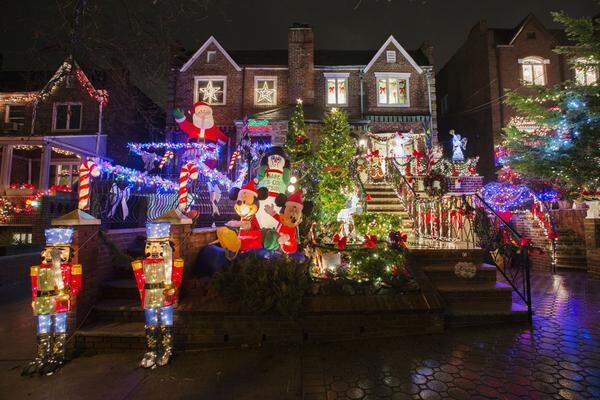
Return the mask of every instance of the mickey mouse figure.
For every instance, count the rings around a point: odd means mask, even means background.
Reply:
[[[283,207],[283,214],[277,213],[274,205],[270,204],[265,206],[265,211],[274,218],[277,222],[276,230],[278,234],[278,240],[280,248],[285,254],[292,254],[297,252],[298,248],[298,242],[297,227],[302,221],[302,213],[304,206],[302,200],[302,191],[297,190],[288,197],[282,199],[281,197],[277,199],[277,207]]]
[[[240,228],[238,235],[240,242],[239,251],[256,250],[262,248],[262,234],[260,225],[256,217],[257,212],[259,208],[259,201],[268,198],[268,189],[263,187],[257,190],[254,180],[251,180],[241,188],[233,188],[230,192],[229,198],[235,201],[234,209],[240,217],[240,221],[228,221],[225,225],[232,228],[235,227]]]

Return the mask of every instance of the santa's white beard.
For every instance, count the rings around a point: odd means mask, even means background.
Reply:
[[[200,113],[195,113],[192,117],[194,126],[195,126],[200,129],[204,129],[204,130],[212,128],[214,125],[214,120],[212,116],[213,115],[208,115]]]

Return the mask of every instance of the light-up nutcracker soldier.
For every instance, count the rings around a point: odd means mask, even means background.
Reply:
[[[30,268],[32,299],[32,306],[36,321],[37,341],[37,357],[27,365],[23,371],[23,375],[32,375],[36,373],[50,375],[60,368],[65,362],[65,356],[67,317],[71,307],[71,302],[81,290],[82,265],[71,263],[72,251],[71,245],[73,234],[73,228],[54,228],[45,230],[46,245],[41,253],[42,263]]]
[[[139,366],[145,368],[153,368],[166,365],[170,360],[173,349],[172,345],[173,339],[173,305],[177,299],[178,291],[182,281],[184,262],[180,259],[173,259],[173,251],[169,241],[170,231],[170,222],[154,222],[146,224],[147,240],[145,248],[145,259],[132,262],[132,266],[145,315],[146,352]]]

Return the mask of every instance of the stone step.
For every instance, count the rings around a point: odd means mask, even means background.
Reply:
[[[365,184],[367,185],[363,185],[364,190],[367,191],[392,191],[394,190],[392,186],[384,184],[379,185],[371,184]]]
[[[101,288],[101,297],[104,299],[125,299],[138,298],[139,294],[135,281],[132,279],[119,279],[110,281],[104,283]]]
[[[528,311],[527,307],[521,304],[513,302],[510,310],[504,311],[490,311],[468,310],[456,310],[451,314],[446,315],[446,325],[451,328],[488,325],[496,324],[497,325],[521,323],[526,324],[529,322]]]
[[[481,249],[433,249],[415,248],[417,249],[412,249],[408,257],[412,265],[448,264],[453,265],[460,261],[473,262],[478,265],[483,262],[485,255],[485,251]]]
[[[100,321],[125,322],[143,322],[144,319],[139,296],[136,297],[123,299],[104,299],[99,301],[94,307],[92,311],[92,319]]]
[[[390,214],[399,215],[409,220],[407,212],[404,209],[400,210],[373,210],[367,209],[367,212],[372,213],[385,213]]]
[[[406,211],[403,205],[399,203],[395,204],[369,204],[371,203],[367,204],[367,211],[399,211],[406,212]]]
[[[457,313],[470,311],[475,312],[487,313],[492,312],[507,312],[511,310],[512,304],[512,287],[508,284],[501,282],[483,283],[445,283],[436,285],[436,288],[444,301],[446,306],[446,313],[450,315]]]
[[[446,263],[444,264],[439,264],[423,265],[423,270],[428,277],[434,284],[434,285],[446,283],[478,283],[487,282],[491,283],[496,282],[497,276],[497,270],[495,266],[487,264],[483,264],[479,265],[476,274],[473,278],[468,279],[457,276],[454,271],[454,263]]]
[[[557,262],[556,267],[558,269],[578,270],[583,271],[587,271],[587,263],[585,264],[562,263],[561,263]]]
[[[110,353],[134,350],[141,351],[145,348],[144,333],[144,322],[102,321],[95,321],[86,324],[77,331],[74,336],[75,347],[77,351],[89,353]]]
[[[372,200],[368,201],[366,205],[381,204],[402,204],[400,200],[396,197],[373,197]]]

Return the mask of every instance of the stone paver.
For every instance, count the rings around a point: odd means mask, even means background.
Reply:
[[[600,281],[588,279],[584,274],[537,274],[533,276],[533,292],[536,312],[533,328],[509,326],[455,329],[436,335],[306,346],[193,352],[179,354],[171,366],[154,371],[136,369],[138,354],[128,353],[76,358],[54,377],[24,379],[19,376],[20,370],[33,350],[32,319],[27,315],[29,302],[26,298],[17,300],[5,293],[0,294],[3,322],[0,326],[0,398],[59,399],[82,398],[88,400],[109,398],[114,399],[195,398],[202,399],[456,399],[500,398],[505,399],[600,399]]]

